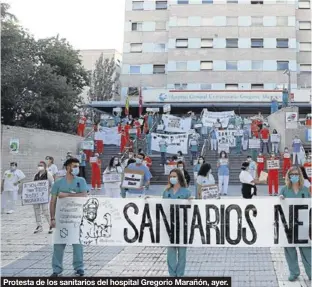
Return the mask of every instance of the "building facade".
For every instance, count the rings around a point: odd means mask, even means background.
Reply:
[[[122,87],[121,92],[122,99],[129,94],[134,101],[138,95],[138,88],[145,89],[148,95],[148,89],[171,90],[206,91],[227,91],[240,90],[244,91],[279,90],[290,87],[292,92],[298,90],[311,88],[311,18],[310,1],[306,0],[293,1],[281,0],[179,0],[162,1],[146,0],[136,1],[126,0],[125,24],[122,71],[121,76]]]

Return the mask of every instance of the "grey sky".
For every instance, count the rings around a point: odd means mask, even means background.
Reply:
[[[79,0],[9,0],[7,1],[11,6],[11,13],[15,14],[22,25],[26,28],[37,38],[42,38],[54,36],[58,34],[62,37],[66,38],[76,49],[116,49],[122,53],[124,20],[125,0],[89,0],[87,1]]]

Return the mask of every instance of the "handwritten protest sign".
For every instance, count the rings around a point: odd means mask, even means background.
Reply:
[[[280,142],[280,135],[278,134],[271,134],[270,137],[270,141],[276,143],[276,142]]]
[[[312,176],[312,167],[305,167],[306,172],[308,177],[311,178]]]
[[[215,198],[220,198],[219,190],[217,185],[207,185],[205,186],[199,186],[199,192],[200,198],[204,199]]]
[[[90,163],[96,163],[97,161],[97,157],[90,157],[90,161],[89,159]]]
[[[107,174],[103,174],[103,181],[104,183],[113,182],[121,182],[121,178],[122,178],[121,174],[115,173],[105,173]]]
[[[267,169],[271,170],[274,169],[280,169],[280,161],[278,160],[267,160]]]
[[[48,203],[49,201],[49,184],[48,180],[44,180],[40,181],[36,181],[25,183],[23,184],[22,195],[22,204],[25,205],[39,204]]]
[[[260,139],[249,139],[249,148],[252,149],[260,149]]]
[[[143,182],[144,172],[142,171],[127,169],[125,169],[122,180],[122,188],[141,189],[143,185]]]
[[[94,150],[94,141],[83,141],[81,144],[81,149],[86,150]]]
[[[257,159],[257,163],[263,163],[264,162],[264,158],[262,157],[258,157]]]

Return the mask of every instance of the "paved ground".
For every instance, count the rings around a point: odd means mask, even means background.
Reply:
[[[311,285],[306,276],[301,264],[301,275],[297,281],[292,283],[287,281],[288,271],[282,248],[189,248],[187,257],[186,276],[231,276],[234,287],[246,287],[269,286],[279,287],[283,286],[306,287]],[[17,212],[10,215],[2,214],[1,239],[1,276],[49,276],[51,272],[51,236],[47,233],[49,224],[45,225],[44,233],[32,234],[36,226],[32,206],[17,206]],[[156,247],[86,247],[84,255],[87,276],[167,276],[166,248]],[[71,264],[72,258],[71,247],[68,245],[64,261],[65,269],[64,275],[74,275]],[[235,197],[240,196],[240,186],[230,186],[229,191],[229,197]],[[154,187],[147,193],[151,196],[160,195],[163,186]],[[259,196],[265,196],[267,192],[267,187],[260,187]],[[103,196],[103,191],[98,194]]]

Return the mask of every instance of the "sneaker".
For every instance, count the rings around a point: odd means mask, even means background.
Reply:
[[[84,276],[84,270],[77,270],[75,274],[75,275],[80,277]]]
[[[36,234],[43,231],[42,226],[37,226],[37,227],[34,232],[34,234]]]
[[[63,274],[59,273],[54,273],[54,271],[50,277],[59,277]]]
[[[14,210],[11,210],[7,211],[7,214],[11,214],[14,213]]]
[[[51,228],[50,226],[48,233],[48,234],[52,234],[53,232],[52,226]]]

